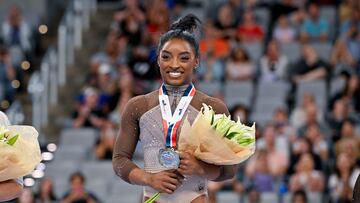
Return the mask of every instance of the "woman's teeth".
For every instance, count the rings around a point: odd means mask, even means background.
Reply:
[[[182,74],[179,72],[169,72],[169,75],[172,77],[178,77]]]

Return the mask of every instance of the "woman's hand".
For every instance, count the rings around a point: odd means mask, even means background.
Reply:
[[[180,164],[178,170],[182,175],[190,176],[193,175],[203,176],[205,173],[203,165],[204,163],[191,154],[187,152],[179,152],[180,158]]]
[[[182,181],[184,177],[175,170],[166,170],[168,171],[163,171],[156,173],[148,173],[147,184],[147,185],[160,192],[171,194],[182,184]]]

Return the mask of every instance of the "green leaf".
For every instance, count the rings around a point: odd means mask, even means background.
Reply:
[[[13,146],[17,140],[19,136],[19,134],[16,134],[16,135],[10,138],[7,142],[8,145]]]
[[[160,196],[160,192],[157,192],[156,194],[151,197],[151,198],[144,202],[147,203],[152,203]]]
[[[4,138],[5,134],[6,133],[0,133],[0,140]]]

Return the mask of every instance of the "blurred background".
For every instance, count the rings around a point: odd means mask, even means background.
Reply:
[[[159,36],[168,30],[169,25],[179,17],[192,12],[202,20],[202,30],[198,33],[201,53],[201,66],[195,70],[194,83],[199,90],[225,101],[234,119],[239,116],[242,122],[250,125],[256,121],[257,133],[257,151],[250,159],[240,165],[235,179],[219,183],[209,182],[209,194],[211,202],[251,202],[270,203],[309,202],[313,203],[326,202],[341,203],[350,202],[355,181],[360,173],[360,81],[360,2],[356,0],[115,0],[0,0],[0,109],[6,112],[13,124],[33,125],[38,128],[43,160],[30,175],[24,177],[25,189],[20,198],[11,202],[77,202],[70,195],[75,191],[81,191],[81,196],[88,194],[87,202],[141,202],[142,188],[125,183],[113,173],[111,161],[113,146],[124,106],[130,98],[157,89],[161,82],[156,61],[156,49]],[[134,155],[134,161],[142,167],[142,151],[140,143]]]

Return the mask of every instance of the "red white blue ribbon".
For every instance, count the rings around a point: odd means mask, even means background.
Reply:
[[[163,122],[165,141],[166,148],[172,148],[176,149],[176,141],[177,135],[176,133],[181,123],[182,118],[184,115],[192,99],[195,94],[196,90],[193,84],[190,84],[185,91],[182,97],[173,114],[172,114],[167,90],[164,84],[163,83],[159,90],[159,102],[161,110]]]

